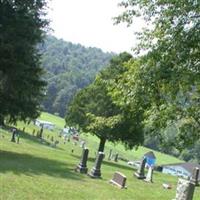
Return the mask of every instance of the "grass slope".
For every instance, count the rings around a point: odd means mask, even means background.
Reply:
[[[133,174],[135,170],[122,161],[117,163],[107,160],[107,155],[102,165],[102,179],[98,180],[92,179],[85,175],[74,172],[74,168],[79,162],[81,153],[81,149],[79,145],[74,146],[73,142],[68,142],[64,144],[62,139],[57,137],[58,133],[45,130],[44,135],[45,139],[49,142],[48,135],[54,136],[54,140],[58,140],[61,142],[56,149],[40,142],[36,137],[32,136],[32,130],[38,128],[31,124],[26,126],[20,122],[17,126],[21,129],[25,126],[25,133],[21,132],[20,144],[10,143],[11,133],[5,130],[0,129],[0,200],[41,200],[45,199],[52,200],[58,199],[79,200],[98,200],[102,199],[111,200],[119,199],[134,200],[168,200],[174,198],[177,178],[159,173],[155,171],[153,184],[149,184],[135,178]],[[106,151],[112,148],[114,152],[118,152],[124,156],[132,158],[140,158],[142,154],[149,149],[141,148],[137,151],[125,151],[120,144],[114,146],[110,143],[106,143]],[[108,183],[112,176],[115,170],[124,173],[127,177],[127,183],[128,189],[121,190],[113,186]],[[83,136],[90,149],[88,165],[88,170],[93,167],[95,155],[95,149],[97,149],[98,139],[89,135]],[[156,153],[160,163],[175,162],[180,161],[172,157]],[[52,119],[61,129],[63,120],[59,121],[53,120],[54,117],[47,114],[42,114],[42,120],[48,120]],[[172,184],[173,190],[165,190],[161,187],[163,182]],[[196,188],[194,200],[198,200],[200,193],[200,189]],[[74,153],[70,152],[74,148]],[[45,115],[50,118],[44,118]]]

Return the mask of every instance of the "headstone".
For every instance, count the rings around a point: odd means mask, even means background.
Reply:
[[[177,186],[176,195],[175,199],[172,200],[191,200],[193,199],[194,189],[195,189],[195,185],[188,180],[180,179],[179,178]]]
[[[118,162],[118,153],[116,153],[114,159],[115,162]]]
[[[112,154],[112,149],[110,149],[108,157],[108,160],[111,160]]]
[[[86,148],[84,148],[82,152],[81,160],[79,164],[75,170],[81,173],[85,173],[86,174],[88,170],[87,166],[87,162],[89,150]]]
[[[119,172],[115,172],[112,179],[111,178],[110,183],[114,184],[121,188],[122,190],[122,188],[126,188],[126,178],[127,180],[126,176]]]
[[[88,175],[93,178],[101,178],[101,165],[104,157],[104,153],[103,152],[99,152],[96,158],[95,165],[92,169],[90,173]]]
[[[15,135],[16,137],[16,131],[15,127],[12,131],[12,135],[11,142],[16,142]]]
[[[195,186],[199,186],[199,179],[198,181],[199,177],[199,168],[197,167],[195,168],[194,169],[192,175],[191,182],[195,184]]]
[[[139,179],[145,179],[146,177],[145,176],[144,169],[145,171],[146,158],[143,158],[140,164],[139,168],[137,172],[135,172],[135,176]]]
[[[153,180],[153,168],[151,165],[148,169],[148,171],[145,179],[143,179],[147,182],[151,182],[152,184]]]
[[[42,127],[39,132],[39,138],[42,138],[43,136],[43,127]]]
[[[17,133],[17,144],[19,144],[19,142],[20,138],[19,133]]]
[[[35,129],[33,129],[32,134],[34,137],[35,133]]]

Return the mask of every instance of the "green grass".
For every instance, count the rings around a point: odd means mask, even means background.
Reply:
[[[79,145],[74,146],[73,142],[68,142],[64,145],[62,138],[58,138],[58,133],[44,130],[44,136],[46,141],[51,142],[47,138],[48,134],[54,136],[54,139],[61,141],[57,148],[50,147],[46,143],[42,144],[35,136],[32,136],[32,130],[37,128],[33,124],[27,125],[20,122],[17,126],[21,129],[25,126],[25,133],[21,132],[20,144],[10,142],[11,133],[5,130],[0,129],[0,200],[41,200],[45,199],[52,200],[59,199],[76,200],[99,200],[103,199],[108,200],[124,199],[129,200],[168,200],[175,197],[175,190],[177,181],[177,177],[162,174],[158,172],[154,172],[154,184],[149,184],[135,178],[132,173],[136,170],[121,161],[117,163],[107,160],[107,155],[105,158],[101,168],[102,178],[98,180],[92,179],[85,175],[74,172],[74,168],[79,162],[81,153],[81,149]],[[125,151],[121,144],[113,145],[107,142],[106,147],[106,154],[111,149],[123,156],[132,159],[139,159],[148,149],[142,147],[135,151]],[[96,150],[98,146],[98,139],[89,135],[87,136],[83,135],[82,138],[86,140],[86,143],[90,150],[89,154],[88,167],[89,171],[93,167]],[[128,188],[120,190],[116,187],[108,183],[115,171],[119,171],[123,173],[127,176],[127,184]],[[179,162],[179,160],[169,156],[160,154],[156,152],[158,163]],[[51,119],[56,123],[58,127],[62,127],[63,120],[58,118],[54,121],[54,117],[46,113],[41,116],[43,120]],[[163,182],[172,184],[173,189],[169,190],[165,190],[161,187]],[[198,200],[200,193],[200,189],[196,188],[194,200]],[[70,152],[74,148],[74,153]]]

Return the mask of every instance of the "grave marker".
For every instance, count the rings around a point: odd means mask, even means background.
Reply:
[[[114,159],[115,162],[118,162],[118,153],[116,153]]]
[[[144,173],[146,161],[146,158],[143,158],[140,164],[138,171],[137,172],[136,171],[134,175],[139,179],[145,179],[146,178]]]
[[[90,173],[88,175],[92,178],[101,178],[101,165],[104,157],[104,153],[103,152],[99,152],[96,158],[95,165],[92,169]]]
[[[147,182],[151,182],[152,184],[153,180],[153,168],[154,167],[150,166],[147,173],[146,178],[144,180]]]
[[[177,185],[176,195],[175,199],[172,200],[192,200],[193,198],[194,191],[195,187],[195,185],[188,180],[180,179],[179,178]]]
[[[115,185],[116,185],[122,189],[122,188],[126,188],[126,184],[125,186],[126,182],[126,178],[127,180],[126,176],[119,172],[115,172],[112,179],[111,178],[110,183],[114,184]]]
[[[89,150],[86,148],[84,148],[82,152],[81,160],[79,164],[76,168],[75,170],[78,172],[83,173],[85,173],[86,174],[88,170],[87,166],[87,162]]]
[[[199,177],[199,168],[197,167],[193,169],[192,178],[191,177],[191,182],[195,184],[195,186],[199,186],[199,182],[198,184],[199,180],[198,181]]]

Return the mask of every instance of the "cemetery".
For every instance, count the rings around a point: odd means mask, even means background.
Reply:
[[[113,199],[156,200],[160,199],[165,200],[198,200],[200,193],[200,187],[196,186],[195,173],[192,180],[180,179],[177,177],[161,173],[155,170],[147,164],[147,154],[150,149],[141,149],[137,151],[125,151],[121,145],[114,146],[109,142],[104,152],[95,153],[97,145],[95,137],[88,136],[83,134],[81,137],[85,142],[85,146],[75,145],[72,140],[64,143],[64,139],[59,137],[57,133],[44,129],[43,135],[43,139],[38,138],[32,133],[41,130],[33,124],[25,125],[19,122],[17,126],[17,131],[20,131],[20,140],[19,144],[11,142],[12,136],[12,132],[5,129],[0,129],[0,174],[3,185],[0,189],[0,193],[3,199],[11,199],[13,194],[16,200],[28,199],[30,195],[32,199],[98,199]],[[179,160],[157,152],[154,152],[156,159],[156,163],[163,165],[172,162],[180,163]],[[116,154],[118,154],[118,158],[122,157],[130,160],[133,159],[132,155],[136,155],[135,160],[141,160],[140,164],[138,168],[127,164],[127,162],[120,159],[116,160]],[[163,184],[172,186],[165,190]],[[16,188],[11,194],[9,190],[14,187]],[[24,126],[25,126],[25,132],[21,132]],[[184,197],[180,196],[184,193]],[[78,142],[81,144],[81,140]]]

